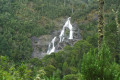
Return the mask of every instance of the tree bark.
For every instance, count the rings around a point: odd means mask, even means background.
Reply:
[[[99,8],[98,19],[99,17],[98,24],[98,48],[102,48],[101,47],[103,41],[104,33],[104,15],[103,17],[104,11],[104,0],[99,0]]]

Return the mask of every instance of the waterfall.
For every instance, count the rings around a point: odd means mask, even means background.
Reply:
[[[62,30],[61,31],[60,35],[59,36],[60,40],[59,43],[63,42],[65,37],[64,38],[65,32],[65,28],[68,28],[69,30],[69,38],[67,39],[73,39],[73,28],[70,21],[71,17],[69,17],[65,23]],[[48,49],[47,54],[51,54],[51,53],[55,52],[55,48],[54,44],[56,39],[56,37],[54,37],[48,47]],[[52,49],[51,47],[52,44]]]
[[[73,39],[73,28],[70,21],[71,17],[69,17],[66,22],[64,26],[63,25],[63,30],[62,29],[61,33],[60,35],[64,35],[64,33],[62,31],[66,31],[65,30],[65,28],[68,28],[69,30],[69,38],[67,39]],[[65,37],[60,36],[60,43],[61,41],[62,43],[61,39]]]
[[[69,39],[73,39],[73,32],[74,31],[70,30]]]
[[[62,42],[64,39],[64,35],[65,29],[63,28],[59,36],[60,40],[59,42]]]
[[[68,27],[69,23],[70,16],[65,23],[63,27],[65,30],[65,27]]]
[[[68,25],[69,31],[70,29],[69,39],[73,39],[73,28],[70,22],[71,17],[70,19],[69,17]]]
[[[48,49],[47,54],[51,54],[51,53],[55,52],[55,48],[54,44],[56,39],[56,37],[54,37],[49,45]],[[52,49],[50,48],[51,46],[52,44]]]
[[[57,52],[64,49],[65,46],[68,45],[73,46],[77,41],[82,39],[81,35],[80,34],[81,32],[79,31],[81,31],[78,27],[76,23],[74,23],[74,27],[71,23],[71,17],[67,18],[64,22],[62,26],[61,25],[61,24],[55,29],[59,29],[61,30],[56,30],[52,32],[52,36],[51,34],[40,36],[40,38],[34,37],[35,36],[31,37],[32,45],[33,49],[34,49],[32,54],[33,56],[31,57],[38,58],[42,58],[46,55],[49,55],[53,53],[53,52]],[[58,23],[61,23],[61,22],[58,22],[57,24],[58,26]],[[50,41],[48,40],[51,39]]]
[[[48,49],[47,53],[49,53],[51,48],[51,43],[49,43]]]

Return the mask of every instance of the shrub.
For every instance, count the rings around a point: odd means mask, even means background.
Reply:
[[[41,70],[39,70],[35,79],[33,80],[45,80],[44,77],[46,73],[45,72],[42,68]]]
[[[46,76],[49,77],[53,75],[53,73],[56,69],[53,65],[49,65],[44,68],[44,69],[46,73]]]
[[[120,76],[119,78],[120,72],[116,72],[120,70],[120,66],[118,65],[113,61],[112,62],[112,57],[110,52],[107,46],[104,44],[102,48],[101,47],[101,51],[100,49],[97,55],[94,50],[94,52],[92,51],[91,51],[86,54],[84,54],[83,59],[81,70],[83,71],[81,71],[83,75],[86,80],[119,80]]]
[[[64,80],[78,80],[78,76],[75,74],[67,74],[69,75],[65,75],[63,79]]]

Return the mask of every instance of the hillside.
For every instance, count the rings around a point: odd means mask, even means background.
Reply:
[[[120,67],[120,5],[119,7],[120,0],[105,0],[103,15],[103,26],[104,26],[103,31],[104,31],[103,44],[101,49],[98,49],[99,31],[98,27],[101,23],[99,23],[100,17],[99,12],[100,8],[99,1],[95,0],[0,0],[0,80],[57,80],[112,80],[120,80],[120,71],[119,73]],[[78,41],[71,46],[71,42],[61,44],[64,45],[63,49],[54,53],[47,55],[41,59],[41,55],[33,56],[33,53],[40,52],[42,51],[47,52],[46,47],[49,43],[54,37],[54,36],[58,36],[64,24],[68,17],[71,17],[71,21],[72,25],[76,28],[76,33],[79,28],[81,37]]]

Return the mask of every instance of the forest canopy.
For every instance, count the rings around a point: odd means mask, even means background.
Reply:
[[[120,80],[120,24],[120,0],[99,0],[99,1],[95,0],[0,0],[0,80]],[[35,58],[32,57],[33,50],[31,38],[35,36],[38,37],[45,35],[52,35],[53,31],[57,30],[56,24],[61,20],[65,19],[68,17],[72,17],[72,22],[76,23],[81,32],[82,39],[78,41],[72,46],[68,45],[62,50],[58,52],[52,53],[51,55],[47,55],[41,59]],[[100,49],[98,44],[99,38],[99,32],[98,24],[101,24],[100,21],[101,20],[100,15],[102,16],[103,26],[102,24],[103,30],[103,40]],[[100,7],[100,1],[103,1],[104,3],[103,8]],[[100,8],[103,9],[103,14],[99,14]]]

